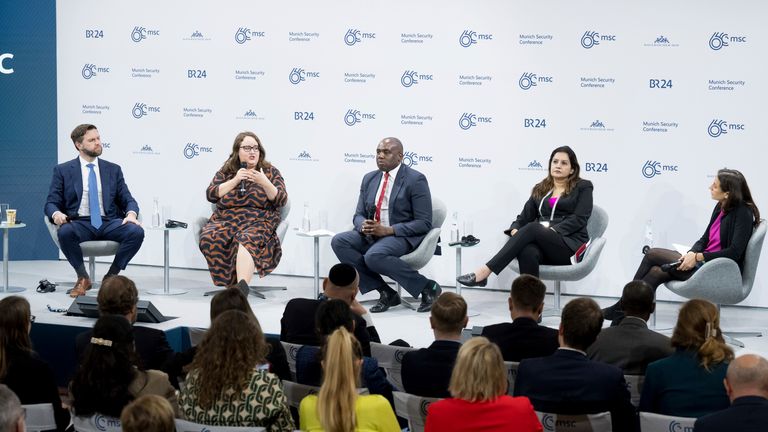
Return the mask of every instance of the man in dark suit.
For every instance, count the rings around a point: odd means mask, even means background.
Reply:
[[[734,359],[729,365],[724,383],[727,392],[732,404],[729,408],[698,418],[694,425],[694,432],[718,432],[731,430],[742,432],[762,432],[768,428],[768,361],[763,357],[751,354],[747,354]]]
[[[625,285],[620,303],[625,316],[618,325],[602,330],[597,339],[589,348],[587,352],[590,359],[614,365],[622,369],[625,375],[644,375],[647,365],[652,362],[673,354],[670,338],[647,328],[647,321],[655,309],[654,290],[650,285],[641,280],[635,280]]]
[[[434,302],[431,309],[430,324],[434,334],[435,340],[428,348],[408,352],[403,356],[401,373],[404,390],[408,393],[426,397],[446,398],[451,396],[448,389],[453,368],[459,350],[461,346],[461,332],[468,324],[467,309],[467,304],[461,296],[450,292],[442,293]]]
[[[578,298],[568,303],[563,309],[559,331],[560,347],[552,356],[522,360],[519,366],[514,389],[514,396],[527,396],[537,411],[556,414],[589,414],[610,411],[613,431],[639,431],[639,424],[635,410],[630,401],[630,397],[622,370],[614,366],[589,360],[584,351],[593,343],[601,329],[603,321],[602,311],[594,300],[587,298]]]
[[[72,131],[71,138],[79,154],[78,158],[55,166],[44,212],[50,221],[58,226],[58,237],[60,248],[77,274],[77,281],[70,294],[73,298],[84,294],[92,285],[84,265],[80,242],[96,240],[111,240],[120,243],[113,262],[103,279],[117,274],[126,267],[131,258],[137,253],[143,241],[144,232],[137,220],[139,209],[124,180],[120,166],[99,158],[102,153],[101,137],[95,125],[81,124]]]
[[[543,311],[546,288],[543,282],[535,276],[525,274],[519,276],[513,281],[510,296],[507,302],[513,323],[502,323],[484,327],[482,335],[498,345],[505,361],[518,362],[523,359],[528,358],[548,356],[555,352],[559,346],[557,330],[543,326],[537,324]]]
[[[107,279],[102,285],[97,298],[100,315],[121,315],[126,317],[130,323],[135,323],[138,315],[137,305],[138,301],[138,291],[133,281],[123,276],[118,275]],[[166,371],[168,364],[172,357],[173,352],[163,331],[141,326],[134,326],[133,328],[136,352],[144,368]],[[86,347],[91,343],[92,330],[90,329],[76,336],[76,351],[79,359],[83,357]]]
[[[287,303],[281,321],[281,328],[280,341],[297,344],[320,346],[321,341],[316,329],[316,313],[321,303],[328,299],[338,299],[346,302],[354,313],[355,323],[354,333],[361,345],[365,356],[371,357],[370,341],[380,342],[379,336],[366,310],[356,299],[359,281],[358,273],[351,264],[338,263],[329,270],[329,276],[323,280],[323,295],[321,299],[314,299],[294,298]]]
[[[422,297],[418,312],[428,312],[434,300],[442,291],[435,281],[428,279],[399,258],[415,250],[432,227],[432,206],[429,185],[424,175],[402,163],[403,157],[403,145],[397,138],[385,138],[377,145],[376,158],[378,170],[367,173],[363,178],[356,210],[353,220],[354,230],[340,233],[333,237],[331,245],[339,261],[354,265],[360,276],[360,291],[364,294],[372,290],[377,290],[381,296],[378,302],[370,311],[374,313],[383,312],[400,303],[399,295],[380,276],[385,275],[395,280],[415,298]]]

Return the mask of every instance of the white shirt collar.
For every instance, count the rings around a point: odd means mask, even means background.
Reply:
[[[643,323],[647,325],[647,321],[639,317],[635,316],[627,316],[623,319],[634,319],[642,321]]]
[[[402,165],[402,163],[401,163],[396,166],[396,167],[389,171],[388,170],[391,179],[396,178],[397,174],[399,171],[399,170]]]
[[[557,349],[563,350],[567,350],[576,352],[580,353],[585,356],[587,356],[587,353],[584,351],[573,348],[567,347],[560,347]]]
[[[78,158],[80,162],[81,167],[87,168],[87,164],[92,163],[93,163],[95,168],[99,166],[99,159],[100,158],[96,157],[93,162],[89,162],[86,160],[80,155],[79,154]]]

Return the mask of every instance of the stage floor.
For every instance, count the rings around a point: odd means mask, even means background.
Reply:
[[[140,324],[165,330],[181,327],[209,327],[209,297],[204,297],[203,293],[214,288],[206,270],[170,269],[170,288],[189,290],[186,294],[171,296],[152,295],[147,291],[162,289],[163,272],[161,267],[143,266],[129,266],[122,274],[135,280],[142,300],[150,300],[164,315],[178,318],[159,324]],[[73,301],[65,292],[67,287],[57,287],[57,292],[42,294],[35,291],[39,280],[45,278],[51,281],[74,282],[74,272],[66,261],[10,261],[9,266],[10,285],[27,288],[20,294],[29,300],[37,323],[85,327],[93,326],[94,319],[65,316],[48,310],[48,305],[54,309],[67,309]],[[288,287],[286,291],[267,291],[265,300],[250,296],[249,301],[265,333],[279,334],[281,317],[286,303],[293,297],[313,297],[313,279],[305,277],[272,275],[260,280],[253,280],[252,285]],[[427,313],[421,313],[399,306],[385,313],[372,315],[377,329],[384,343],[400,338],[417,347],[428,346],[433,340]],[[477,289],[463,289],[462,294],[468,302],[471,314],[468,327],[488,325],[509,320],[507,305],[507,293]],[[724,307],[721,321],[724,329],[746,329],[768,332],[768,309],[747,307]],[[679,303],[661,302],[658,306],[657,328],[668,329],[663,333],[670,334],[675,322]],[[737,353],[755,352],[768,358],[768,336],[757,338],[740,338],[747,346],[743,349],[737,349]],[[379,296],[374,292],[359,298],[366,307],[371,307]],[[543,324],[555,328],[559,325],[559,316],[543,319]],[[614,304],[614,298],[594,298],[603,306]],[[109,266],[105,264],[97,264],[97,276],[102,276]],[[576,297],[564,295],[562,299],[563,304]],[[551,305],[553,296],[547,295],[546,304]],[[451,291],[455,288],[443,286],[443,290]],[[0,291],[0,297],[8,295]]]

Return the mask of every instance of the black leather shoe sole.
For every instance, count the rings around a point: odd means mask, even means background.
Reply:
[[[482,281],[478,282],[474,273],[470,273],[457,277],[456,280],[464,286],[473,287],[477,286],[481,287],[485,287],[487,284],[487,279]]]

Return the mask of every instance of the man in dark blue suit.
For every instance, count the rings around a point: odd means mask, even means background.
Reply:
[[[78,158],[55,166],[44,213],[58,228],[59,247],[76,272],[78,278],[74,288],[69,292],[72,297],[83,295],[92,285],[84,265],[80,242],[96,240],[111,240],[120,243],[113,262],[104,278],[118,274],[138,251],[143,241],[144,232],[137,220],[139,209],[126,184],[120,166],[98,158],[102,153],[101,137],[95,125],[81,124],[72,131],[71,138],[79,154]]]
[[[742,432],[750,432],[765,431],[768,427],[768,360],[757,355],[747,354],[739,357],[732,361],[728,368],[724,384],[732,405],[727,409],[701,417],[694,423],[694,432],[718,432],[730,430]]]
[[[441,292],[439,285],[423,276],[398,258],[414,250],[432,228],[432,207],[429,186],[425,176],[403,164],[403,145],[397,138],[385,138],[378,144],[376,152],[377,171],[370,172],[364,176],[353,221],[354,230],[337,234],[332,240],[331,245],[339,261],[354,265],[360,275],[360,291],[364,294],[372,290],[380,292],[380,300],[370,311],[374,313],[383,312],[400,303],[399,295],[383,281],[381,275],[385,275],[395,280],[415,298],[422,297],[418,312],[428,312],[434,300]]]
[[[603,321],[602,311],[594,300],[587,298],[578,298],[568,303],[562,311],[561,322],[559,330],[560,347],[552,356],[522,360],[519,366],[514,389],[514,396],[527,396],[537,411],[556,414],[590,414],[610,411],[613,431],[639,431],[639,423],[635,410],[630,401],[630,395],[621,369],[615,366],[589,360],[585,351],[595,340],[601,329]]]

